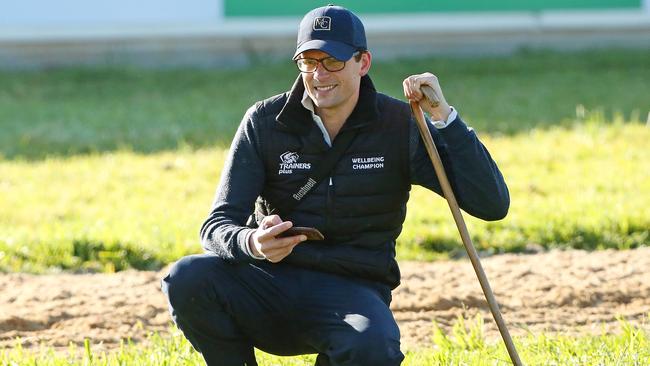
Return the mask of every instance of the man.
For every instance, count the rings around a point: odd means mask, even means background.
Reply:
[[[376,92],[368,74],[372,58],[367,48],[364,27],[354,13],[334,5],[311,10],[301,22],[294,59],[301,73],[290,91],[257,103],[247,111],[235,136],[210,215],[201,228],[201,239],[207,254],[189,256],[178,261],[163,282],[174,321],[209,365],[256,365],[253,347],[278,355],[318,354],[316,365],[399,365],[404,357],[400,350],[399,331],[389,307],[392,291],[401,280],[395,256],[395,241],[401,231],[411,184],[420,184],[440,194],[441,190],[407,104]],[[445,100],[436,76],[428,73],[408,77],[403,84],[407,99],[421,101],[420,85],[433,86],[442,100],[437,108],[424,107],[434,121],[430,127],[461,207],[468,213],[490,221],[505,217],[509,204],[508,191],[499,170],[480,141]],[[323,181],[303,184],[338,142],[353,137]],[[314,227],[322,232],[326,240],[309,240],[302,234],[285,237],[281,234],[294,225]],[[293,196],[297,202],[290,210],[283,204]]]

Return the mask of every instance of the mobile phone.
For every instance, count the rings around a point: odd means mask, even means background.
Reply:
[[[324,240],[324,236],[318,229],[310,227],[301,227],[297,226],[290,228],[278,235],[278,237],[286,237],[300,235],[305,235],[307,238],[307,240]]]

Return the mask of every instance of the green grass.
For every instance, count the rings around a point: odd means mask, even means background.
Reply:
[[[484,138],[485,142],[501,169],[509,185],[511,197],[511,209],[506,219],[496,222],[485,222],[465,215],[476,248],[490,253],[519,252],[531,244],[548,248],[575,248],[591,250],[608,248],[627,249],[650,244],[650,150],[644,147],[650,139],[650,128],[641,124],[620,124],[606,125],[599,123],[599,114],[594,114],[590,120],[571,129],[552,128],[547,130],[535,130],[512,137]],[[406,228],[399,241],[402,258],[431,259],[439,254],[456,256],[464,251],[459,241],[457,230],[452,221],[446,203],[423,189],[414,192],[409,209]]]
[[[641,366],[650,364],[650,333],[642,326],[634,326],[621,321],[622,332],[615,334],[603,334],[596,336],[581,336],[540,334],[515,337],[514,342],[523,364],[530,365],[567,366],[594,366],[609,365]],[[138,345],[125,341],[118,350],[112,352],[94,351],[90,341],[85,342],[84,347],[70,346],[67,352],[54,352],[51,348],[43,347],[38,350],[27,350],[18,345],[11,349],[0,350],[0,363],[4,365],[27,366],[72,366],[93,365],[110,366],[133,365],[145,366],[204,365],[200,355],[192,350],[191,346],[179,332],[175,331],[168,335],[152,334],[145,345]],[[489,366],[510,365],[509,357],[502,342],[498,340],[489,340],[482,334],[482,322],[479,318],[469,323],[460,318],[448,335],[437,328],[432,335],[434,346],[406,351],[403,366],[456,365]],[[316,356],[279,357],[256,351],[259,366],[302,366],[313,365]]]
[[[115,271],[126,268],[155,269],[186,254],[200,251],[198,229],[208,212],[226,150],[217,148],[196,151],[186,150],[145,155],[125,151],[72,157],[53,157],[38,161],[0,161],[0,207],[11,208],[0,212],[0,270],[42,272],[61,269],[72,270]],[[476,249],[495,253],[522,251],[528,243],[547,247],[568,247],[590,249],[612,248],[629,249],[650,243],[650,150],[646,147],[650,137],[650,128],[638,123],[601,123],[597,114],[588,117],[590,121],[569,129],[552,128],[532,131],[514,136],[488,137],[484,139],[507,179],[511,192],[511,208],[507,219],[496,222],[484,222],[465,215]],[[430,259],[463,254],[462,245],[445,201],[423,188],[415,188],[412,194],[404,230],[398,241],[399,259]]]
[[[16,73],[0,72],[0,154],[9,159],[17,158],[38,159],[51,155],[66,156],[77,154],[119,150],[125,148],[144,153],[175,149],[186,146],[197,148],[227,146],[244,111],[255,101],[288,90],[297,74],[294,66],[288,62],[281,65],[261,65],[243,70],[183,70],[157,71],[133,69],[94,70],[82,69]],[[577,105],[584,105],[587,110],[604,109],[609,118],[615,112],[623,113],[628,120],[643,119],[648,112],[648,96],[650,92],[650,51],[602,50],[572,54],[541,52],[523,52],[513,57],[474,59],[453,59],[447,58],[374,62],[371,73],[379,90],[397,97],[402,95],[401,82],[407,75],[431,70],[439,76],[446,97],[478,131],[511,134],[537,127],[568,124]]]
[[[245,108],[258,99],[285,90],[296,73],[290,65],[263,65],[244,70],[176,70],[172,71],[116,70],[62,70],[0,74],[0,173],[0,271],[117,271],[125,268],[156,269],[184,255],[199,251],[198,228],[207,215],[230,138]],[[439,74],[447,97],[481,136],[501,168],[511,189],[512,205],[507,219],[488,223],[467,217],[470,232],[479,250],[492,253],[521,251],[530,243],[545,247],[604,248],[632,248],[650,244],[650,128],[644,125],[650,91],[650,53],[640,51],[608,50],[570,54],[548,53],[523,53],[511,58],[413,60],[375,63],[372,70],[378,88],[399,97],[402,78],[412,72],[432,70]],[[399,242],[399,259],[429,259],[462,255],[463,249],[445,202],[424,189],[413,190],[407,220]]]

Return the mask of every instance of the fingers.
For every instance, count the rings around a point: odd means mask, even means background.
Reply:
[[[262,246],[265,254],[269,251],[275,250],[279,250],[287,247],[294,246],[307,239],[305,235],[298,235],[294,236],[282,238],[274,238],[270,240],[263,242]]]
[[[263,230],[260,236],[261,239],[270,239],[276,236],[285,231],[293,226],[292,221],[287,221],[283,222],[275,223],[276,224],[271,223],[267,224]]]
[[[260,224],[260,226],[264,229],[280,224],[283,222],[281,218],[277,215],[271,215],[264,217],[264,218]]]
[[[403,82],[404,95],[408,99],[412,101],[420,101],[424,96],[421,91],[422,85],[428,85],[432,87],[436,92],[440,93],[440,88],[438,78],[432,73],[427,72],[422,74],[412,75],[406,78]]]
[[[404,95],[412,102],[417,102],[424,111],[429,114],[430,118],[437,121],[446,121],[452,110],[445,98],[442,92],[439,81],[436,75],[427,72],[422,74],[412,75],[406,78],[403,82]],[[421,90],[421,86],[427,85],[433,88],[438,100],[435,104],[430,103],[435,101],[424,102],[424,96]]]
[[[296,245],[307,239],[305,235],[300,235],[283,238],[275,238],[271,240],[261,243],[260,252],[265,256],[268,261],[275,263],[280,261],[290,254],[293,250]]]
[[[275,263],[280,261],[290,254],[295,246],[303,241],[307,240],[306,235],[298,235],[281,238],[276,237],[280,234],[293,226],[292,221],[284,221],[277,215],[269,215],[263,219],[258,230],[253,236],[256,249],[262,254],[271,262]]]
[[[288,245],[273,248],[269,248],[265,249],[264,253],[268,261],[275,263],[279,262],[290,254],[296,246],[307,238],[300,238],[297,236],[293,237],[287,238],[284,239],[292,239]]]

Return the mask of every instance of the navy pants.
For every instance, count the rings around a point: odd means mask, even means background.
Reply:
[[[198,352],[202,354],[207,364],[229,366],[257,365],[252,347],[277,355],[318,354],[316,365],[323,366],[363,365],[386,366],[400,365],[404,357],[400,350],[399,331],[389,307],[391,290],[383,284],[304,269],[280,263],[264,262],[233,264],[210,254],[186,256],[174,265],[162,282],[163,291],[167,295],[173,320]]]

